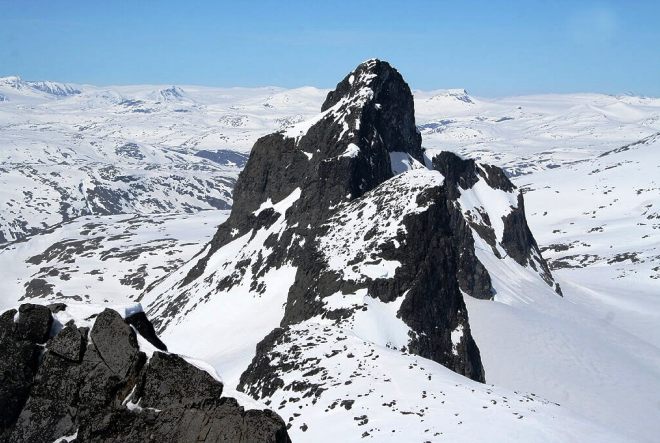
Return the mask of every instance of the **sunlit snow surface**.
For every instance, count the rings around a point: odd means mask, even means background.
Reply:
[[[421,192],[429,187],[442,185],[444,178],[439,172],[423,168],[409,171],[405,174],[399,175],[386,182],[363,198],[344,204],[328,222],[329,232],[320,239],[320,250],[327,260],[330,269],[339,272],[345,280],[362,281],[362,274],[373,279],[393,277],[399,262],[384,260],[377,257],[380,245],[389,241],[395,241],[399,229],[406,229],[401,224],[406,215],[425,211],[426,207],[417,206],[417,198]],[[373,234],[369,239],[365,239],[365,232],[373,230]],[[403,196],[404,201],[391,201],[398,195]],[[377,210],[381,206],[387,208],[382,211]]]
[[[81,215],[104,215],[122,213],[192,213],[207,209],[228,209],[231,205],[231,190],[248,152],[258,137],[285,127],[316,111],[324,92],[313,88],[302,88],[292,91],[275,88],[256,89],[154,86],[127,86],[104,88],[90,86],[26,82],[16,77],[0,78],[0,93],[4,99],[0,103],[0,243],[16,239]]]
[[[480,99],[459,90],[415,92],[416,116],[428,157],[443,149],[506,168],[524,194],[529,225],[565,294],[561,299],[544,282],[511,259],[495,259],[486,244],[477,238],[477,255],[491,273],[496,301],[479,301],[466,296],[472,332],[481,351],[489,386],[473,383],[432,362],[394,350],[405,331],[403,323],[373,323],[378,318],[391,320],[395,303],[374,303],[362,294],[336,295],[325,302],[336,305],[372,303],[350,330],[327,328],[321,320],[299,324],[301,342],[310,339],[309,353],[318,356],[333,382],[332,391],[316,404],[289,391],[279,391],[270,406],[290,422],[293,441],[363,440],[466,441],[613,441],[655,441],[660,431],[660,244],[660,139],[660,99],[582,94]],[[66,87],[15,88],[16,81],[0,82],[0,167],[1,232],[29,232],[19,220],[40,229],[61,222],[62,188],[76,197],[99,169],[113,165],[113,176],[157,176],[148,192],[129,199],[123,211],[150,214],[164,205],[166,214],[157,217],[125,215],[81,218],[0,250],[2,308],[16,305],[31,281],[40,278],[53,293],[35,301],[56,299],[58,291],[70,301],[125,304],[140,300],[150,315],[160,315],[158,300],[171,272],[186,274],[190,260],[210,238],[228,213],[200,204],[200,195],[213,195],[215,187],[203,185],[195,196],[187,195],[185,184],[208,177],[236,178],[238,167],[210,162],[194,155],[198,150],[247,152],[259,136],[304,122],[286,132],[295,138],[311,123],[327,91],[310,88],[221,89],[186,86],[132,86],[107,88],[73,85],[81,93],[69,94]],[[186,316],[173,320],[162,335],[170,349],[211,363],[231,389],[254,355],[254,345],[279,323],[296,268],[285,267],[263,277],[264,284],[281,288],[266,298],[251,294],[248,286],[209,298],[200,310],[184,305]],[[497,201],[478,189],[460,197],[462,210],[488,206],[489,212],[505,211],[510,201]],[[395,273],[396,263],[380,263],[374,269],[363,267],[361,272]],[[209,273],[240,257],[229,254],[210,264]],[[75,197],[69,211],[73,216],[88,203]],[[394,155],[399,173],[416,166]],[[349,260],[352,244],[332,260]],[[265,233],[264,237],[282,228],[282,218]],[[234,240],[242,255],[259,252],[239,249],[246,239]],[[290,380],[304,376],[302,370],[286,375]],[[359,269],[343,269],[358,280]],[[498,220],[493,223],[499,240]],[[116,179],[117,187],[129,185]]]
[[[229,215],[229,211],[201,211],[196,214],[168,214],[144,216],[130,214],[110,216],[85,216],[26,240],[0,245],[0,295],[0,309],[7,309],[27,300],[42,303],[57,301],[77,303],[84,302],[96,304],[119,303],[128,303],[140,301],[141,295],[174,270],[178,269],[200,250],[200,246],[212,236],[218,225]]]

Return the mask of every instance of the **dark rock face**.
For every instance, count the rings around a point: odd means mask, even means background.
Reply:
[[[476,164],[474,161],[463,159],[456,155],[450,152],[441,152],[432,159],[432,165],[434,169],[442,173],[445,178],[448,193],[448,197],[452,199],[457,199],[460,195],[460,188],[465,189],[471,188],[478,180]]]
[[[163,351],[167,351],[167,347],[159,338],[156,333],[152,323],[148,319],[144,312],[138,312],[125,318],[125,320],[130,326],[134,327],[137,332],[159,350]]]
[[[83,364],[84,353],[88,342],[88,332],[86,328],[77,328],[74,324],[69,324],[48,344],[55,347],[46,351],[30,391],[30,396],[13,427],[5,437],[7,441],[33,441],[37,442],[53,440],[57,437],[75,434],[80,419],[78,411],[80,404],[81,379],[85,376],[83,372],[84,368],[90,366]],[[104,389],[99,385],[99,390]]]
[[[128,375],[131,368],[135,364],[138,357],[139,348],[137,344],[136,334],[132,329],[116,311],[109,309],[105,309],[98,317],[95,322],[91,332],[91,336],[94,347],[94,352],[105,364],[112,374],[122,378]]]
[[[344,78],[333,91],[329,92],[321,108],[322,112],[336,105],[342,100],[360,94],[363,86],[359,79],[365,77],[375,77],[370,84],[373,91],[373,106],[366,106],[362,111],[364,116],[362,121],[365,125],[362,133],[365,137],[369,138],[369,129],[375,129],[382,139],[388,142],[385,148],[389,151],[401,151],[410,153],[416,160],[423,162],[421,146],[421,135],[415,126],[413,97],[409,87],[399,72],[391,67],[388,63],[376,60],[364,63],[358,66],[355,71]]]
[[[43,306],[31,304],[24,304],[19,307],[19,315],[16,324],[16,330],[18,337],[24,340],[36,343],[45,343],[48,337],[52,323],[52,318],[49,309]]]
[[[48,346],[49,351],[58,356],[74,362],[80,362],[82,358],[84,350],[86,346],[86,330],[81,330],[77,328],[73,322],[70,322],[52,339]]]
[[[22,305],[18,313],[12,309],[0,315],[0,362],[3,378],[0,387],[1,427],[0,442],[51,442],[61,437],[77,434],[75,442],[206,441],[270,442],[290,442],[283,420],[271,411],[245,410],[232,398],[222,397],[223,384],[177,355],[157,352],[150,359],[140,350],[135,329],[115,311],[106,309],[97,316],[91,331],[84,327],[77,327],[73,319],[49,339],[54,330],[51,310],[39,305]],[[152,336],[151,340],[160,342],[146,316],[134,314],[132,322]],[[50,308],[56,313],[67,309],[59,304]]]
[[[33,378],[37,371],[39,357],[42,351],[41,345],[47,341],[52,321],[48,308],[30,304],[23,304],[18,311],[10,310],[0,315],[0,412],[0,431],[4,434],[19,415],[28,397]]]
[[[145,410],[138,413],[126,410],[119,410],[106,417],[91,429],[87,429],[80,440],[80,432],[78,441],[89,441],[109,443],[156,441],[180,443],[199,442],[282,443],[290,442],[284,423],[281,418],[271,411],[245,411],[233,398],[221,398],[181,407],[173,407],[161,411]]]
[[[268,135],[256,141],[245,168],[241,173],[234,189],[234,202],[229,220],[220,227],[212,242],[210,250],[185,279],[184,284],[191,282],[203,272],[209,257],[216,251],[233,239],[232,230],[237,229],[240,235],[256,227],[254,213],[265,200],[270,199],[274,202],[281,201],[297,188],[303,190],[296,212],[301,225],[320,224],[330,215],[330,208],[342,201],[359,197],[393,176],[389,153],[393,151],[405,152],[423,164],[421,137],[415,125],[413,97],[409,87],[400,74],[386,62],[371,60],[361,65],[338,84],[338,90],[330,92],[322,108],[324,113],[318,122],[305,132],[292,138],[279,133]],[[354,156],[345,155],[350,144],[359,147]]]
[[[339,278],[335,270],[328,270],[324,257],[319,259],[317,249],[300,261],[296,281],[290,290],[282,326],[289,326],[316,316],[341,319],[349,317],[356,311],[330,312],[322,300],[337,292],[350,293],[366,288],[369,294],[387,304],[404,296],[398,315],[411,329],[412,334],[406,350],[438,362],[457,372],[479,381],[484,381],[485,377],[478,349],[471,335],[465,306],[460,291],[459,268],[476,281],[478,276],[469,265],[483,267],[474,256],[470,231],[455,207],[448,203],[445,186],[429,187],[416,198],[416,204],[428,208],[423,212],[404,215],[402,222],[403,227],[395,239],[399,246],[394,248],[392,243],[378,244],[379,236],[374,234],[374,242],[365,249],[376,249],[375,259],[390,260],[401,263],[393,279],[368,279],[357,281]],[[398,204],[397,200],[410,192],[403,177],[397,177],[370,193],[368,199],[374,201],[377,212],[384,213]],[[365,199],[357,199],[342,210],[341,214],[359,213],[365,210]],[[460,352],[455,352],[449,333],[459,327],[464,331],[464,339],[459,346]],[[485,290],[491,298],[490,280],[484,268]],[[340,225],[341,215],[327,221],[327,225]],[[370,237],[369,231],[359,233],[353,240]],[[396,209],[385,219],[398,217]],[[386,223],[377,218],[373,224]]]
[[[553,279],[547,263],[542,257],[537,244],[527,224],[524,207],[524,202],[522,194],[518,194],[518,206],[509,215],[504,218],[504,228],[502,244],[507,252],[515,261],[524,266],[528,265],[536,269],[542,277],[549,285],[553,286],[558,295],[563,295],[559,283],[555,283]]]
[[[473,250],[455,241],[465,229],[465,224],[451,213],[454,209],[446,203],[445,189],[441,188],[436,191],[429,209],[423,213],[405,220],[406,231],[410,233],[401,249],[403,266],[401,276],[408,280],[403,285],[409,289],[398,314],[416,333],[408,345],[411,352],[436,361],[457,372],[475,380],[485,382],[485,376],[478,348],[470,333],[467,312],[459,287],[458,272],[460,265],[466,263],[466,258],[461,259],[461,253]],[[463,339],[455,351],[450,335],[457,328],[463,329]],[[457,277],[447,279],[448,275]]]
[[[473,160],[461,158],[451,152],[443,152],[433,158],[432,163],[434,169],[439,171],[444,175],[449,198],[455,201],[461,196],[461,190],[469,190],[482,178],[490,188],[510,193],[515,192],[516,188],[501,168],[492,165],[478,164]],[[529,266],[538,272],[544,281],[554,288],[558,294],[562,295],[559,285],[555,282],[532,234],[527,223],[522,192],[517,193],[517,207],[510,207],[510,212],[502,219],[504,227],[501,244],[506,254],[523,266]],[[487,299],[492,297],[492,289],[489,275],[484,267],[475,257],[472,239],[465,239],[464,255],[460,258],[463,265],[459,267],[458,276],[461,289],[476,298]],[[496,246],[496,238],[488,213],[480,213],[482,224],[468,217],[467,222],[493,249],[494,254],[501,258]]]
[[[156,352],[150,360],[147,368],[143,373],[137,396],[140,400],[140,406],[149,408],[162,409],[181,403],[199,403],[208,398],[221,398],[223,386],[214,379],[207,373],[196,368],[177,355]]]
[[[84,441],[112,442],[139,441],[168,441],[184,443],[194,441],[216,442],[220,441],[285,443],[290,441],[282,418],[269,411],[245,411],[233,398],[221,397],[223,386],[208,374],[198,369],[176,355],[156,352],[142,371],[133,391],[128,398],[130,407],[112,410],[99,420],[94,420],[92,426],[85,427],[78,435]]]

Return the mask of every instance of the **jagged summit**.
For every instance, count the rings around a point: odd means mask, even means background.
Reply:
[[[327,209],[342,200],[358,197],[399,172],[402,159],[410,165],[423,162],[421,137],[415,125],[412,93],[400,74],[386,62],[371,60],[360,65],[331,91],[323,104],[321,114],[312,120],[295,125],[281,134],[272,134],[257,141],[251,153],[252,163],[248,163],[234,191],[234,207],[239,214],[245,209],[253,212],[267,197],[277,201],[290,194],[297,187],[307,190],[302,194],[312,196],[311,206],[317,206],[322,217]],[[257,171],[263,171],[263,162],[269,163],[271,172],[283,175],[282,179],[267,178]]]
[[[368,127],[372,127],[390,143],[386,147],[389,152],[404,152],[409,154],[418,161],[422,162],[421,137],[415,126],[414,114],[414,104],[411,90],[399,72],[388,63],[373,58],[361,64],[341,81],[334,90],[329,93],[320,110],[324,111],[338,105],[342,100],[362,107],[362,116]],[[358,100],[352,99],[358,96]],[[366,98],[363,102],[360,98]]]
[[[322,222],[339,203],[359,197],[400,172],[422,166],[424,160],[421,145],[421,136],[415,126],[413,97],[410,88],[399,73],[387,63],[377,60],[370,60],[361,64],[338,84],[336,89],[328,94],[320,115],[311,120],[297,125],[285,132],[272,134],[261,138],[255,144],[245,169],[241,172],[234,191],[234,203],[230,219],[219,230],[212,243],[208,257],[237,234],[253,228],[254,216],[264,203],[283,200],[297,192],[300,196],[296,206],[301,226],[316,225]],[[206,261],[202,260],[185,281],[190,281],[201,272]]]

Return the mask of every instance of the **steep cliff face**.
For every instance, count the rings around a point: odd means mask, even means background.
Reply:
[[[521,197],[500,168],[464,160],[448,152],[430,158],[425,156],[415,123],[412,93],[400,74],[386,62],[369,60],[347,75],[327,97],[318,117],[258,140],[236,186],[232,213],[197,259],[161,285],[147,301],[159,327],[166,330],[170,325],[195,321],[206,303],[216,306],[214,328],[224,329],[219,323],[235,324],[234,319],[254,316],[256,311],[271,309],[268,319],[255,324],[254,345],[260,340],[256,355],[241,377],[240,388],[263,400],[280,388],[290,389],[281,379],[293,362],[274,357],[285,349],[305,360],[299,329],[316,323],[351,332],[373,343],[428,358],[476,381],[486,380],[477,345],[471,335],[463,294],[488,300],[495,296],[488,269],[478,254],[498,258],[510,254],[522,266],[535,266],[549,283],[554,283],[525,223]],[[304,380],[296,380],[296,386],[312,396],[324,391]]]
[[[416,163],[423,163],[421,136],[415,127],[413,98],[410,89],[398,72],[385,62],[371,60],[361,65],[338,84],[337,89],[329,93],[322,107],[322,113],[313,120],[303,122],[284,131],[263,137],[255,143],[249,159],[234,190],[234,204],[230,218],[219,230],[212,243],[206,259],[201,260],[184,281],[189,282],[201,274],[208,259],[220,248],[251,229],[267,224],[271,213],[272,203],[295,197],[296,201],[294,211],[301,227],[320,224],[328,218],[334,207],[343,201],[357,198],[393,176],[395,172]]]
[[[0,441],[15,442],[51,442],[62,437],[81,442],[134,442],[151,440],[184,442],[200,441],[289,442],[283,420],[271,411],[245,410],[232,398],[222,397],[223,383],[176,354],[167,353],[144,313],[127,311],[124,319],[117,311],[110,309],[95,312],[88,306],[72,311],[63,304],[47,306],[23,304],[18,311],[10,310],[0,315],[0,405],[3,411],[0,426]]]
[[[497,261],[510,257],[519,265],[535,277],[539,277],[555,290],[558,295],[562,295],[560,285],[555,282],[549,269],[527,224],[522,193],[512,184],[502,169],[492,165],[478,163],[473,160],[461,158],[451,152],[440,152],[432,157],[429,162],[432,168],[445,176],[448,200],[461,212],[464,220],[471,229],[475,242],[471,238],[464,241],[465,248],[460,258],[461,264],[458,275],[461,290],[475,298],[486,299],[492,298],[495,293],[491,285],[488,271],[498,273]],[[487,270],[477,257],[480,255],[484,262],[489,262],[491,269]]]

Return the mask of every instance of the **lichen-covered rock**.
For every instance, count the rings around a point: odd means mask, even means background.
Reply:
[[[87,331],[84,329],[78,329],[73,321],[70,321],[48,344],[48,350],[53,353],[63,358],[76,362],[80,362],[82,358],[84,349],[86,345],[86,337]]]
[[[87,345],[87,328],[78,328],[73,324],[69,324],[54,337],[48,345],[54,345],[54,349],[48,349],[45,353],[31,389],[29,398],[16,422],[10,435],[9,441],[24,442],[32,441],[37,442],[48,441],[54,437],[74,434],[78,426],[79,393],[84,375],[81,362]]]
[[[223,385],[207,373],[195,367],[176,354],[168,354],[160,352],[155,352],[149,361],[142,374],[142,380],[135,395],[139,398],[139,406],[149,408],[162,409],[182,403],[197,403],[210,398],[221,398]]]
[[[26,303],[20,306],[18,312],[18,317],[15,324],[15,330],[17,335],[20,339],[39,344],[45,343],[49,336],[52,323],[52,318],[49,309],[44,306]]]
[[[145,331],[151,343],[161,343],[145,315],[132,318],[133,326],[116,311],[107,308],[94,317],[91,331],[72,320],[62,327],[53,316],[67,309],[65,305],[48,308],[36,305],[22,305],[18,310],[10,310],[0,315],[0,366],[2,377],[0,388],[1,425],[0,442],[32,443],[51,442],[60,438],[76,435],[75,442],[140,442],[144,441],[201,442],[221,441],[285,443],[289,441],[284,423],[280,417],[269,411],[245,410],[232,398],[222,397],[222,384],[206,372],[192,365],[177,355],[157,352],[149,360],[139,345],[136,332]]]

